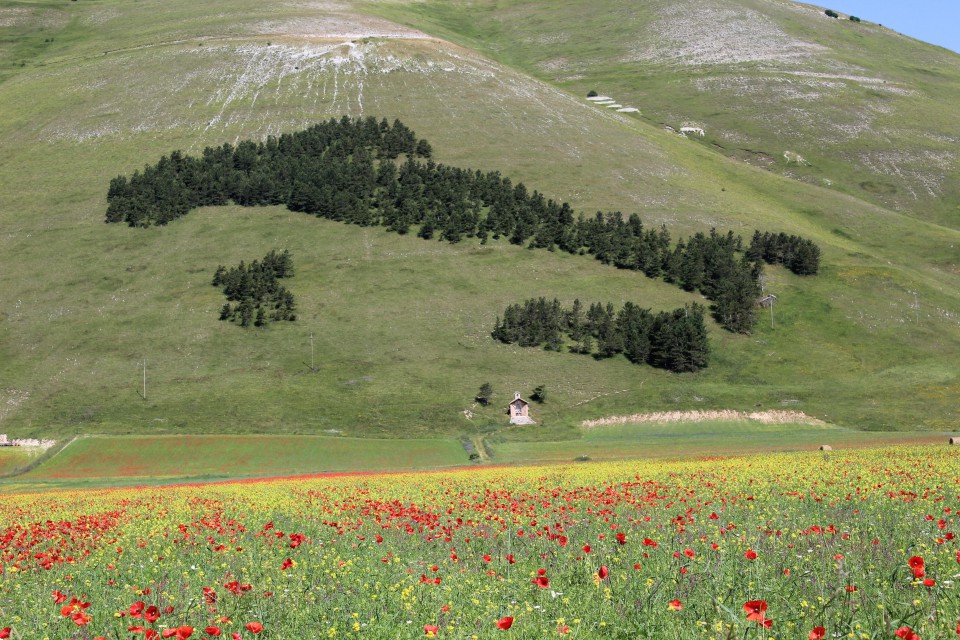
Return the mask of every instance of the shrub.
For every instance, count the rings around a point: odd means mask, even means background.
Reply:
[[[839,18],[839,14],[831,9],[824,10],[826,15],[833,18]]]
[[[489,383],[483,383],[480,388],[478,393],[475,397],[475,400],[483,406],[488,406],[492,400],[493,392],[492,385]]]
[[[546,396],[546,391],[544,385],[538,385],[534,390],[531,396],[531,399],[541,404],[545,402]]]
[[[591,90],[587,93],[587,97],[594,97],[598,96],[598,95],[597,91],[593,90]]]
[[[861,19],[859,17],[850,15],[852,16],[849,16],[849,20],[853,22],[860,23],[861,21]]]

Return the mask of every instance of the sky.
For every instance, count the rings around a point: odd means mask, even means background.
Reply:
[[[960,0],[807,0],[808,4],[822,5],[845,15],[854,15],[865,21],[877,23],[910,37],[960,52]]]

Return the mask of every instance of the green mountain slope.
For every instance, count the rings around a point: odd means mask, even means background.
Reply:
[[[960,129],[954,105],[960,103],[960,54],[904,37],[872,22],[829,18],[823,8],[785,0],[652,0],[641,3],[622,0],[588,3],[577,0],[376,3],[374,10],[451,38],[582,96],[592,89],[639,110],[646,121],[662,126],[702,128],[707,134],[701,142],[730,157],[955,228],[960,227],[960,158],[957,151]]]
[[[593,79],[578,80],[576,95],[526,74],[520,53],[502,53],[493,29],[485,46],[519,68],[509,67],[463,46],[369,13],[371,4],[221,2],[216,9],[183,0],[101,0],[61,3],[0,1],[0,140],[0,380],[0,430],[15,435],[63,435],[75,433],[287,432],[401,436],[454,435],[488,431],[502,424],[501,404],[543,383],[550,400],[534,409],[539,425],[510,437],[573,438],[580,420],[649,410],[756,407],[797,409],[846,426],[874,429],[956,429],[960,343],[960,233],[913,209],[904,213],[825,186],[792,180],[725,157],[701,141],[681,138],[644,118],[591,104],[581,97]],[[756,228],[803,234],[823,246],[825,267],[817,278],[800,278],[777,268],[768,269],[766,286],[780,296],[773,329],[765,319],[752,336],[731,335],[711,325],[714,357],[707,372],[677,376],[630,364],[500,345],[488,337],[498,312],[531,296],[636,302],[659,311],[702,300],[675,287],[600,265],[589,258],[522,249],[505,243],[451,245],[325,221],[275,208],[218,207],[197,211],[165,227],[143,230],[103,224],[108,180],[157,160],[161,154],[276,134],[340,115],[398,118],[432,143],[438,162],[501,172],[589,214],[599,209],[639,213],[647,225],[667,224],[676,235],[727,227],[747,236]],[[293,252],[297,274],[289,283],[301,308],[299,322],[246,332],[216,320],[223,296],[209,284],[216,266],[257,258],[275,247]],[[474,407],[471,400],[482,382],[493,383],[495,408]],[[434,19],[439,7],[426,4],[408,8]],[[146,399],[142,397],[142,359],[147,361]],[[312,335],[317,372],[309,371]]]

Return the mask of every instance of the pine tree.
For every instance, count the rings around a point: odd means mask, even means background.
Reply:
[[[652,317],[648,310],[642,309],[630,302],[626,302],[618,315],[618,323],[620,332],[623,337],[624,353],[628,360],[636,364],[642,364],[647,362],[650,352],[650,330],[652,322]]]
[[[598,351],[597,356],[603,358],[611,357],[623,351],[623,336],[615,319],[612,303],[608,303],[605,309],[595,334],[598,342]]]
[[[415,151],[415,154],[420,157],[427,158],[431,158],[433,153],[432,148],[428,141],[425,139],[420,139],[417,144]]]
[[[475,399],[480,405],[486,406],[490,404],[493,396],[493,390],[492,386],[489,382],[485,382],[480,387],[479,391],[475,397]]]
[[[583,340],[588,334],[583,313],[582,306],[579,299],[575,299],[572,307],[566,318],[567,334],[571,340],[575,343],[570,349],[575,352],[580,352]]]
[[[250,299],[248,298],[241,302],[237,309],[237,314],[239,317],[240,326],[244,327],[248,327],[253,317],[253,305]]]
[[[749,334],[756,322],[756,302],[760,292],[757,278],[751,263],[744,257],[730,279],[720,284],[719,291],[714,300],[714,315],[723,327],[733,332]]]
[[[541,384],[535,387],[531,395],[531,399],[540,404],[544,403],[546,399],[546,391],[545,386]]]
[[[685,316],[687,361],[691,371],[697,371],[708,366],[710,350],[706,327],[704,321],[704,307],[695,303],[688,308]]]

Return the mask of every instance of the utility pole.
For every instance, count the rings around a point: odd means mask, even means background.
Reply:
[[[770,299],[770,315],[771,329],[775,328],[774,327],[774,305],[776,300],[773,296]]]
[[[145,402],[147,397],[147,361],[145,357],[142,361],[143,373],[142,394],[142,398]]]
[[[317,370],[315,366],[315,354],[314,335],[312,332],[310,335],[311,358],[310,365],[310,370],[315,373]]]

